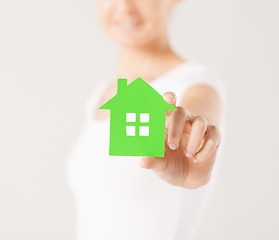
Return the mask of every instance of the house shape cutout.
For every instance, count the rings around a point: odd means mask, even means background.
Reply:
[[[110,136],[109,155],[128,156],[141,156],[164,157],[165,143],[165,126],[166,110],[177,110],[174,106],[166,102],[162,96],[141,78],[139,77],[127,85],[127,79],[123,78],[118,78],[117,94],[100,107],[99,109],[110,109]]]

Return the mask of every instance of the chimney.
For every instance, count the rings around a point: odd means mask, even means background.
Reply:
[[[127,79],[122,78],[124,79],[119,78],[118,80],[117,93],[117,94],[121,94],[123,91],[127,86]]]

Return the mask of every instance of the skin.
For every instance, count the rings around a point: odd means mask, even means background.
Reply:
[[[218,93],[210,86],[204,84],[200,84],[187,89],[184,93],[181,102],[177,105],[175,92],[167,92],[163,94],[164,99],[169,103],[176,107],[178,111],[166,111],[165,140],[165,157],[151,157],[145,156],[141,158],[140,165],[142,168],[151,170],[160,178],[171,185],[191,189],[197,188],[208,183],[210,179],[211,173],[221,141],[221,135],[218,128],[220,119],[221,109],[221,102]],[[113,83],[107,87],[100,102],[98,108],[117,93],[117,79],[125,76],[128,80],[128,84],[132,81],[137,78],[139,73],[146,82],[150,83],[155,79],[183,62],[187,61],[174,52],[169,43],[167,33],[167,25],[173,9],[180,2],[178,0],[95,0],[97,9],[98,16],[104,30],[117,46],[118,53],[117,66],[117,74]],[[102,109],[95,109],[94,119],[101,121],[109,117],[109,112]],[[124,21],[135,22],[135,25],[126,26],[120,23]]]

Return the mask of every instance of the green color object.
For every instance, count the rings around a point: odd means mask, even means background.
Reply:
[[[127,79],[118,78],[117,94],[98,109],[110,109],[110,138],[109,155],[126,156],[141,156],[164,157],[165,139],[165,126],[166,110],[177,110],[174,106],[166,102],[162,96],[141,78],[139,77],[128,85],[127,84]]]

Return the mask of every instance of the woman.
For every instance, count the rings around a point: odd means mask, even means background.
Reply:
[[[167,36],[167,23],[173,8],[180,0],[96,0],[97,11],[103,27],[112,40],[116,43],[118,50],[118,63],[115,75],[99,81],[97,86],[90,96],[86,105],[86,121],[78,140],[71,153],[68,166],[68,175],[71,187],[75,198],[77,210],[77,240],[110,240],[114,239],[127,240],[168,240],[191,239],[196,230],[212,187],[212,174],[223,135],[223,109],[225,96],[223,83],[218,81],[208,69],[197,63],[182,58],[171,49]],[[109,156],[109,110],[97,109],[116,94],[118,78],[128,78],[128,84],[139,76],[147,82],[157,91],[162,94],[166,101],[176,107],[177,111],[167,111],[166,121],[165,158],[116,156]]]

